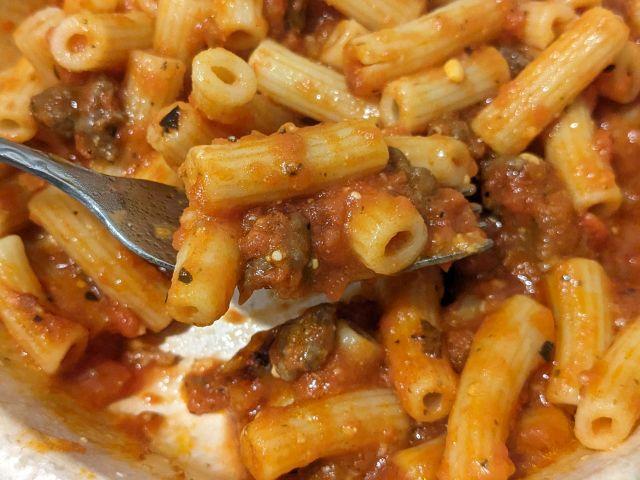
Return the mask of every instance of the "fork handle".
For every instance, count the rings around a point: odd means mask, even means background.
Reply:
[[[95,183],[105,176],[101,175],[56,156],[47,154],[13,142],[0,138],[0,162],[4,163],[41,178],[68,194],[85,205],[93,204],[93,199],[86,192],[95,187]]]

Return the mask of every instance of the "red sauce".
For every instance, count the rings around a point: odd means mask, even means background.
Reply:
[[[593,146],[613,168],[625,198],[618,212],[607,218],[596,212],[577,215],[568,192],[549,163],[495,156],[472,131],[468,123],[481,105],[432,121],[425,134],[438,133],[455,136],[467,144],[474,158],[483,160],[475,199],[498,218],[485,229],[496,245],[492,251],[453,264],[445,276],[446,296],[443,300],[441,324],[444,351],[458,373],[463,370],[475,333],[487,314],[514,293],[527,293],[545,303],[539,280],[556,261],[575,255],[599,260],[611,278],[615,292],[613,309],[616,327],[620,328],[640,313],[640,110],[636,102],[626,107],[600,103],[595,115],[600,124]],[[330,188],[316,194],[242,212],[245,221],[275,213],[285,216],[301,215],[305,229],[295,247],[306,261],[268,277],[265,285],[290,298],[318,290],[337,300],[351,281],[373,277],[350,249],[345,227],[358,198],[384,191],[411,199],[426,221],[430,239],[424,255],[447,252],[458,235],[482,235],[467,201],[456,191],[444,188],[416,193],[406,170],[398,168]],[[157,372],[177,360],[157,350],[150,339],[124,340],[142,334],[144,324],[131,310],[108,298],[48,236],[34,229],[23,234],[29,259],[49,298],[53,314],[86,325],[93,335],[86,353],[74,369],[57,377],[54,383],[89,408],[100,409],[135,392]],[[391,385],[383,360],[359,365],[337,348],[319,366],[288,382],[274,373],[268,354],[277,330],[255,335],[250,344],[226,363],[210,362],[193,369],[184,381],[184,399],[190,411],[198,415],[228,408],[241,427],[263,409],[361,388]],[[62,85],[82,102],[87,125],[68,125],[69,107],[52,113],[54,91],[40,98],[43,106],[42,125],[32,144],[85,164],[93,157],[91,137],[99,134],[105,143],[103,155],[107,156],[123,143],[136,146],[123,153],[128,171],[133,171],[151,149],[144,141],[145,123],[120,127],[124,119],[120,102],[121,80],[92,73],[75,73],[57,68]],[[547,465],[576,444],[569,411],[551,405],[544,396],[550,368],[547,361],[528,381],[513,416],[508,445],[519,478]],[[264,11],[272,37],[313,59],[341,15],[322,1],[264,0]],[[415,424],[410,439],[385,451],[370,451],[319,460],[284,477],[290,479],[392,478],[385,464],[395,449],[423,442],[446,432],[445,421],[428,424]],[[277,246],[290,247],[279,253],[292,253],[291,235],[295,221],[282,227],[272,223],[263,231],[243,231],[240,240],[244,266],[254,258],[272,256]],[[509,12],[501,41],[502,52],[511,51],[510,68],[515,74],[531,60],[528,49],[520,44],[525,17],[520,9]],[[144,444],[158,431],[164,418],[148,411],[123,419],[120,426]],[[18,189],[6,188],[0,196],[0,210],[28,212]],[[370,312],[348,318],[349,324],[363,327],[373,336],[377,326],[377,316]],[[215,39],[211,18],[198,26],[193,37]],[[549,113],[545,108],[531,106],[540,126],[548,124]],[[25,294],[10,298],[35,312],[36,301]],[[348,74],[363,65],[344,65],[351,83],[364,81],[360,75]],[[603,4],[625,14],[627,2],[611,0]],[[283,138],[283,157],[300,147]],[[97,110],[114,121],[102,129]],[[519,84],[511,83],[500,88],[513,94]],[[541,154],[541,145],[533,142],[529,151]],[[244,318],[231,311],[231,322],[240,323]],[[226,219],[240,230],[241,218]],[[195,213],[190,209],[183,218],[187,225]],[[161,398],[148,395],[149,404],[161,402]],[[184,229],[176,234],[176,245],[180,245]],[[414,200],[420,193],[428,199],[423,203]],[[353,90],[366,90],[367,85],[355,84]],[[45,328],[50,317],[43,317]]]
[[[260,207],[249,210],[244,216],[245,222],[263,218],[271,212],[280,212],[290,216],[299,213],[306,219],[311,242],[309,264],[305,263],[294,273],[287,271],[261,285],[275,289],[279,295],[285,297],[299,296],[308,292],[323,292],[332,300],[339,299],[347,285],[353,281],[373,277],[374,273],[367,269],[356,256],[351,248],[346,227],[353,209],[358,208],[360,198],[374,196],[381,190],[408,197],[420,195],[421,202],[416,202],[427,224],[429,241],[422,255],[427,256],[458,252],[456,241],[460,235],[466,235],[477,242],[482,241],[484,235],[477,226],[477,218],[471,210],[468,201],[457,191],[446,188],[435,188],[431,191],[415,193],[409,183],[408,173],[400,169],[387,171],[325,190],[310,197],[290,200],[273,207]],[[283,228],[283,221],[276,216],[270,226],[259,236],[253,235],[253,229],[249,230],[250,236],[241,237],[240,244],[244,264],[253,259],[270,258],[276,249],[287,259],[295,256],[287,246],[286,240],[292,238],[295,232]],[[292,275],[297,273],[300,277],[298,290],[290,285]],[[275,262],[267,261],[257,274],[263,275],[265,268],[268,273]]]
[[[51,302],[60,315],[76,321],[87,327],[93,335],[105,331],[116,333],[126,337],[135,337],[145,330],[139,317],[131,310],[122,306],[102,293],[95,283],[81,271],[81,270],[55,242],[52,237],[35,228],[26,238],[26,248],[31,264],[47,293]]]

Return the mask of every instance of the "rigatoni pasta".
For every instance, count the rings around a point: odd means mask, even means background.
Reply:
[[[212,4],[207,0],[158,0],[153,37],[153,48],[158,54],[176,58],[188,64],[204,43],[202,36],[196,35],[197,26],[211,13]]]
[[[620,103],[629,103],[635,100],[640,92],[640,46],[634,42],[628,41],[611,65],[601,74],[596,83],[599,93],[603,96]]]
[[[554,1],[531,1],[522,4],[521,8],[526,16],[525,23],[522,35],[524,44],[542,50],[552,43],[555,39],[570,22],[577,18],[574,9],[569,5]]]
[[[348,43],[345,55],[345,71],[350,87],[359,94],[368,94],[380,90],[389,81],[439,64],[468,46],[493,39],[502,29],[511,5],[511,1],[462,0],[451,3],[410,22],[391,28],[360,36]]]
[[[416,421],[432,422],[447,417],[457,394],[457,377],[447,359],[443,357],[440,326],[440,301],[443,288],[439,269],[428,269],[402,277],[397,286],[381,321],[382,342],[384,346],[393,384],[403,407]]]
[[[324,44],[321,52],[319,58],[323,63],[341,71],[344,63],[344,49],[346,44],[352,39],[369,31],[355,20],[341,20],[334,28]]]
[[[476,51],[469,55],[450,60],[444,67],[437,67],[415,75],[401,78],[387,84],[383,91],[380,106],[382,124],[386,127],[397,127],[402,131],[412,133],[424,130],[431,121],[449,112],[456,111],[475,104],[495,94],[500,86],[510,80],[509,68],[505,59],[495,48],[487,47]],[[459,75],[454,75],[447,67],[459,69]],[[454,68],[449,62],[455,62]]]
[[[149,48],[152,44],[153,22],[146,14],[138,12],[105,14],[79,13],[68,17],[57,26],[51,36],[51,52],[56,62],[65,69],[76,72],[83,71],[91,71],[125,66],[130,50]]]
[[[9,236],[0,239],[0,319],[19,346],[25,350],[37,365],[49,374],[71,367],[83,355],[88,339],[88,332],[84,327],[69,320],[55,315],[45,309],[46,301],[43,290],[30,266],[20,236]]]
[[[503,88],[495,99],[472,122],[473,130],[497,152],[503,154],[512,154],[522,152],[532,140],[617,56],[624,46],[628,35],[628,28],[621,19],[607,9],[593,8],[585,13],[553,43],[535,59],[513,80]]]
[[[553,319],[550,311],[530,298],[517,295],[503,302],[497,310],[485,318],[471,345],[470,354],[460,378],[457,396],[449,418],[445,451],[438,478],[443,480],[493,478],[508,478],[514,471],[513,463],[509,459],[505,444],[508,433],[510,417],[521,390],[528,376],[544,360],[540,352],[545,343],[554,340]]]
[[[123,88],[123,103],[131,129],[144,132],[154,113],[177,98],[183,87],[183,78],[185,74],[186,68],[182,61],[175,59],[159,56],[142,50],[133,50],[129,56]]]
[[[38,74],[31,63],[23,57],[12,67],[0,72],[0,137],[16,142],[25,142],[32,139],[37,131],[37,125],[31,114],[29,105],[32,96],[40,92],[44,86]]]
[[[426,246],[428,239],[428,231],[423,219],[414,205],[405,197],[396,197],[382,192],[371,195],[366,195],[354,200],[346,229],[350,246],[366,267],[379,274],[390,275],[398,272],[406,268],[417,259]]]
[[[237,51],[247,50],[255,47],[267,36],[268,24],[263,15],[263,0],[214,0],[211,5],[213,28],[213,39],[219,44],[230,50]]]
[[[639,359],[640,323],[636,320],[621,331],[602,359],[597,362],[590,373],[591,380],[586,387],[577,407],[575,419],[575,432],[578,439],[587,447],[600,450],[608,449],[616,446],[628,436],[640,416],[639,402],[640,392],[638,375],[636,366]]]
[[[225,138],[229,135],[219,126],[209,121],[193,106],[184,102],[175,102],[158,111],[149,124],[147,131],[147,141],[155,150],[162,154],[169,164],[176,168],[184,162],[188,152],[192,147],[209,144],[215,138]]]
[[[255,71],[259,91],[285,106],[321,121],[337,121],[351,119],[374,118],[378,116],[378,109],[374,102],[354,96],[349,90],[344,76],[323,65],[318,64],[291,51],[276,42],[266,39],[256,48],[249,59],[249,63]]]
[[[386,389],[374,389],[357,391],[336,396],[303,402],[286,407],[270,409],[262,412],[241,433],[241,453],[244,462],[251,474],[258,480],[272,480],[294,468],[306,465],[320,457],[343,454],[356,451],[367,446],[387,445],[402,441],[409,428],[409,421],[392,392]]]
[[[251,101],[257,91],[257,84],[256,77],[250,66],[241,58],[227,50],[220,48],[214,48],[200,53],[193,59],[192,81],[193,87],[191,99],[195,106],[200,110],[210,119],[226,124],[231,124],[238,120],[242,112],[242,107]]]
[[[445,436],[440,436],[415,446],[401,450],[391,457],[389,467],[394,479],[401,480],[437,480],[437,475],[438,467],[441,461],[445,443]]]
[[[428,136],[386,136],[385,141],[389,146],[399,149],[414,167],[419,167],[428,169],[440,184],[463,191],[467,191],[472,188],[471,180],[478,172],[478,167],[471,155],[467,146],[461,141],[449,136],[435,134]]]
[[[153,267],[137,257],[111,236],[95,217],[82,206],[62,192],[49,187],[33,197],[29,203],[30,218],[51,234],[62,247],[99,286],[108,295],[128,307],[141,317],[146,326],[154,332],[165,328],[172,319],[164,312],[164,301],[169,285],[165,277]]]
[[[318,190],[325,186],[346,179],[361,176],[381,170],[388,159],[388,151],[380,130],[369,121],[353,121],[305,128],[266,137],[246,137],[236,141],[222,140],[211,145],[192,148],[179,171],[190,197],[198,202],[206,211],[226,210],[268,201],[289,198]]]
[[[370,30],[378,30],[385,27],[389,27],[405,23],[418,17],[426,7],[426,0],[395,0],[391,1],[379,0],[371,1],[364,4],[356,0],[329,0],[327,3],[337,9],[348,17],[353,19],[360,23]]]
[[[40,10],[23,21],[13,33],[14,42],[23,55],[31,64],[37,72],[44,86],[50,86],[58,81],[55,70],[55,62],[49,46],[49,37],[51,32],[65,17],[64,13],[61,9],[54,7],[44,9]]]
[[[583,258],[573,258],[560,263],[546,276],[545,283],[550,306],[553,312],[556,324],[557,338],[554,367],[546,392],[547,398],[552,402],[560,404],[577,405],[580,398],[581,378],[605,352],[611,342],[613,335],[613,321],[611,312],[612,296],[610,282],[602,266],[595,261]]]
[[[190,227],[178,252],[172,283],[167,299],[167,308],[170,315],[177,320],[185,323],[199,325],[208,325],[212,323],[226,312],[240,275],[240,256],[236,238],[237,234],[233,227],[220,221],[201,221]]]
[[[592,209],[604,215],[612,215],[618,208],[622,200],[622,193],[616,182],[615,175],[608,160],[596,147],[596,127],[587,100],[581,97],[568,107],[563,115],[552,129],[545,144],[546,159],[553,165],[566,186],[573,199],[573,203],[577,211],[582,213]]]

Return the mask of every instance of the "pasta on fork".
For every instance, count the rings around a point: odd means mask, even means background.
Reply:
[[[495,480],[563,477],[570,459],[621,446],[634,434],[640,415],[640,226],[640,1],[627,0],[0,0],[0,52],[7,62],[0,67],[0,138],[34,147],[99,172],[173,185],[189,199],[177,231],[159,226],[156,236],[174,241],[175,270],[158,269],[125,249],[85,207],[42,180],[0,164],[0,346],[80,407],[103,416],[146,451],[165,455],[183,478],[237,480]],[[224,356],[213,356],[207,347],[224,343]],[[423,267],[430,257],[445,258],[448,263]]]

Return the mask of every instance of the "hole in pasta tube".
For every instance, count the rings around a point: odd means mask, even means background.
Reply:
[[[260,41],[253,34],[247,31],[241,30],[237,30],[230,34],[227,38],[225,43],[228,47],[232,47],[238,49],[242,49],[251,48],[256,45]]]
[[[437,392],[432,392],[424,395],[423,402],[425,414],[436,412],[440,410],[442,405],[442,394]]]
[[[606,435],[610,434],[613,426],[613,419],[610,417],[599,417],[592,421],[591,425],[592,431],[594,435]]]
[[[412,240],[413,236],[411,232],[407,231],[402,231],[395,234],[388,242],[385,247],[385,256],[393,256],[406,247]]]
[[[0,119],[0,132],[4,132],[7,134],[12,134],[16,132],[21,129],[21,125],[16,121],[11,119],[6,118],[4,119]]]
[[[212,72],[224,83],[230,85],[234,83],[236,79],[235,74],[225,67],[216,65],[211,67]]]
[[[70,36],[66,43],[66,48],[70,53],[74,54],[78,54],[83,52],[88,47],[89,41],[86,35],[82,34],[75,34]]]

